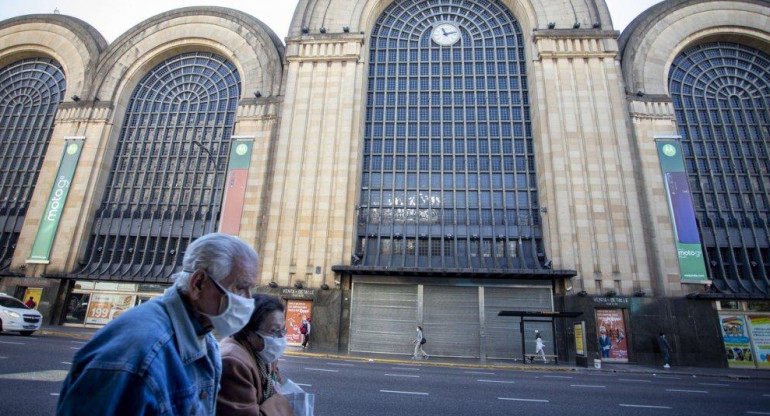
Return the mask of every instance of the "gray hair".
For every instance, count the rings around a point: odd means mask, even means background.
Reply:
[[[175,286],[183,293],[187,293],[190,277],[199,269],[204,269],[213,280],[220,281],[233,273],[233,269],[249,271],[252,267],[256,268],[258,264],[258,257],[254,249],[238,238],[230,235],[219,233],[211,233],[198,238],[190,244],[185,253],[183,260],[183,270],[171,276]],[[252,271],[256,273],[257,269]]]

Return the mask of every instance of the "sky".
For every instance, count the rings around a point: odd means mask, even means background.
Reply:
[[[14,0],[0,0],[0,21],[13,17],[28,14],[51,13],[56,9],[62,14],[76,17],[92,25],[110,42],[135,25],[148,18],[166,11],[183,7],[215,4],[219,6],[241,10],[256,17],[273,29],[282,40],[286,37],[298,0],[219,0],[206,2],[183,0]],[[606,0],[616,29],[621,31],[639,14],[661,0]]]

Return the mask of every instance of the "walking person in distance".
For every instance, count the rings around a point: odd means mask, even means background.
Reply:
[[[423,359],[427,360],[429,357],[427,353],[426,354],[422,347],[426,343],[426,339],[423,333],[422,327],[418,325],[416,328],[417,333],[416,338],[412,341],[415,345],[412,359],[415,360],[419,359]]]
[[[664,333],[660,332],[658,339],[658,344],[661,351],[662,356],[664,364],[663,368],[670,368],[670,354],[672,350],[670,345]]]
[[[535,354],[537,354],[541,355],[544,363],[547,363],[546,354],[545,356],[544,347],[544,343],[539,332],[540,331],[536,331],[536,350]]]

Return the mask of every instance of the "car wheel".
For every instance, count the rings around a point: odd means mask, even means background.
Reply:
[[[3,325],[2,324],[2,319],[0,319],[0,332],[2,332]]]
[[[35,331],[20,331],[20,334],[23,336],[29,336]]]

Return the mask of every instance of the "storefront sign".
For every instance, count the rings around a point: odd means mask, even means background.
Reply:
[[[94,324],[103,325],[118,317],[120,314],[134,306],[137,295],[103,294],[95,293],[91,295],[85,319],[85,324]]]
[[[300,328],[303,316],[312,320],[311,314],[312,308],[312,301],[304,300],[288,300],[286,304],[285,325],[286,325],[287,333],[286,337],[289,344],[300,344],[302,341],[302,335],[300,332]],[[312,321],[311,323],[311,333],[312,331]]]
[[[253,138],[247,139],[234,139],[231,144],[230,156],[224,192],[224,198],[220,222],[219,232],[227,234],[234,235],[239,235],[241,218],[244,205],[245,195],[253,143]]]
[[[720,323],[723,340],[729,367],[754,367],[754,365],[745,318],[738,315],[720,315]]]
[[[594,304],[603,306],[614,307],[628,308],[630,305],[630,297],[594,297],[593,300]]]
[[[586,356],[585,345],[585,334],[584,329],[585,323],[581,322],[573,325],[574,329],[574,335],[576,350],[576,355],[581,356]]]
[[[619,309],[598,309],[595,311],[596,317],[600,354],[602,360],[625,362],[628,360],[628,350],[627,341],[625,335],[626,331],[624,322],[623,311]]]
[[[754,357],[757,364],[760,368],[770,368],[770,316],[764,315],[765,316],[751,315],[749,317],[751,332],[751,338],[753,346]]]
[[[675,244],[678,255],[681,280],[686,283],[704,283],[708,280],[700,238],[695,216],[692,197],[682,155],[680,137],[656,137],[655,139],[667,195],[667,200],[674,230]]]
[[[282,297],[302,299],[313,299],[315,296],[315,291],[312,289],[301,289],[285,288],[281,288],[281,295]]]
[[[30,256],[26,263],[37,263],[48,264],[50,253],[56,232],[67,197],[85,138],[66,138],[65,142],[64,151],[47,205],[40,222]]]

